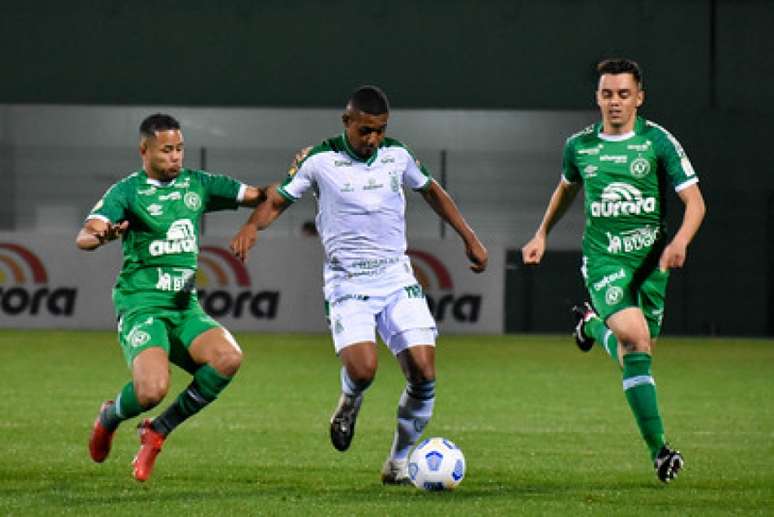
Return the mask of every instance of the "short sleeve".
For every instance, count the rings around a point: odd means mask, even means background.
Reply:
[[[116,224],[126,219],[129,205],[128,190],[123,182],[112,185],[103,196],[93,207],[86,219],[100,219],[112,224]]]
[[[579,172],[575,160],[574,144],[572,140],[568,139],[564,145],[562,165],[562,178],[569,183],[576,183],[582,180],[582,177]]]
[[[205,211],[207,212],[231,209],[235,209],[239,207],[240,199],[240,194],[243,194],[244,186],[241,182],[229,176],[201,171],[195,171],[201,183],[205,199]]]
[[[289,201],[294,202],[302,198],[304,193],[314,184],[315,170],[315,161],[312,156],[304,157],[301,161],[295,159],[289,170],[288,174],[284,182],[277,189],[280,195]]]
[[[405,151],[408,155],[407,163],[403,177],[403,183],[415,191],[424,191],[428,189],[432,181],[432,177],[427,169],[411,152],[406,149]]]
[[[658,127],[657,132],[658,138],[655,139],[656,149],[659,162],[666,172],[670,180],[676,191],[680,191],[694,184],[698,183],[698,178],[688,157],[681,145],[673,135],[662,128]]]

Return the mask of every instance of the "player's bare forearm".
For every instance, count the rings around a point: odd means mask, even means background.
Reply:
[[[266,194],[266,199],[258,204],[251,214],[246,222],[232,239],[230,243],[230,249],[242,262],[246,261],[250,249],[254,246],[257,239],[257,232],[266,229],[272,222],[278,218],[288,204],[287,200],[278,193],[276,189],[276,185],[272,185],[271,187],[265,190]]]
[[[127,220],[119,224],[114,225],[98,219],[89,219],[84,225],[76,237],[76,245],[81,249],[88,251],[93,251],[102,245],[119,237],[127,230],[129,224]]]
[[[659,267],[663,272],[671,268],[680,268],[684,266],[687,255],[687,248],[697,232],[703,220],[706,210],[702,195],[697,185],[693,185],[677,193],[685,205],[685,210],[682,224],[672,240],[665,248],[662,253],[659,262]]]
[[[472,229],[467,223],[451,197],[436,181],[432,180],[429,188],[422,192],[423,197],[433,210],[459,234],[465,245],[466,254],[471,262],[471,269],[475,272],[485,271],[488,260],[488,252]]]
[[[553,227],[563,216],[574,200],[579,189],[579,185],[565,182],[564,180],[560,180],[549,201],[546,211],[539,227],[536,233],[541,235],[546,238]]]
[[[572,203],[579,189],[579,185],[568,183],[561,179],[550,199],[542,220],[534,235],[522,248],[522,256],[524,264],[535,265],[539,264],[545,251],[547,237],[552,228],[561,218]]]
[[[277,185],[273,184],[269,188],[265,190],[265,200],[257,205],[249,217],[245,224],[253,227],[258,231],[264,230],[274,222],[284,210],[289,202],[277,192]]]
[[[248,186],[245,191],[244,197],[241,203],[241,206],[252,207],[256,207],[267,199],[267,193],[268,187]]]
[[[674,236],[673,241],[678,241],[683,243],[687,246],[692,241],[703,221],[706,211],[706,206],[702,195],[698,185],[693,185],[679,192],[678,195],[683,202],[685,207],[683,219],[682,223],[678,231]]]

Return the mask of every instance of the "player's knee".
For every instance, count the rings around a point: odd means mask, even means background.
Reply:
[[[242,352],[237,348],[230,347],[217,353],[211,364],[218,372],[226,376],[233,376],[237,372],[241,365],[242,359]]]
[[[375,376],[377,368],[377,363],[375,359],[368,359],[355,364],[351,364],[347,365],[347,374],[352,381],[354,383],[359,386],[367,386],[371,384]]]
[[[425,364],[414,365],[408,379],[411,384],[421,384],[435,381],[435,371],[434,364],[430,363]]]
[[[169,380],[167,376],[166,378],[144,379],[139,381],[135,381],[135,390],[139,404],[145,409],[149,409],[159,404],[167,394],[169,387]]]

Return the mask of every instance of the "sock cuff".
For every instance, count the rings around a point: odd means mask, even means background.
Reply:
[[[209,401],[214,400],[219,394],[232,380],[234,376],[225,376],[219,372],[209,364],[205,364],[198,369],[194,375],[194,380],[193,384],[198,388],[198,392]]]
[[[365,383],[357,383],[350,378],[346,370],[346,367],[342,366],[340,370],[340,374],[342,390],[344,393],[350,396],[356,396],[365,391],[371,384],[372,380]]]
[[[418,383],[414,383],[408,382],[406,386],[406,391],[407,395],[415,399],[422,400],[428,400],[435,397],[435,380],[429,380]]]

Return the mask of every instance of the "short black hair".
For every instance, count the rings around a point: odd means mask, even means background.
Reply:
[[[605,74],[619,74],[628,73],[632,75],[641,89],[643,85],[643,81],[642,72],[637,62],[626,58],[613,58],[611,59],[606,59],[598,63],[597,68],[597,72],[599,77]]]
[[[171,115],[159,113],[155,113],[145,118],[142,122],[139,129],[140,135],[144,137],[154,137],[156,132],[170,130],[181,130],[180,123],[173,117]]]
[[[381,89],[376,86],[370,85],[364,85],[356,89],[349,98],[348,105],[364,113],[372,115],[381,115],[389,112],[389,102],[386,95]]]

